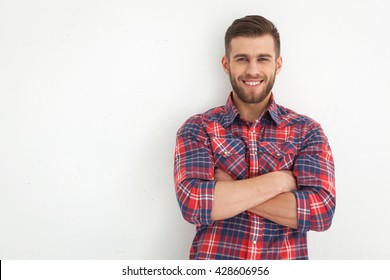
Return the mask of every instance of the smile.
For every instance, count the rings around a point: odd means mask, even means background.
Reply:
[[[262,81],[258,80],[259,81],[244,81],[246,80],[243,81],[246,85],[251,86],[256,86],[260,85]]]

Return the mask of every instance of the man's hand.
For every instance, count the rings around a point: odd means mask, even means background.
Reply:
[[[297,190],[297,182],[295,177],[294,176],[292,171],[285,170],[281,170],[281,171],[272,172],[264,175],[270,175],[276,177],[278,181],[277,181],[284,190],[285,192],[289,192]]]
[[[281,171],[277,171],[261,175],[262,176],[266,177],[271,180],[275,180],[275,185],[276,185],[281,188],[282,188],[283,192],[293,191],[297,190],[297,186],[295,177],[294,176],[292,171],[282,170]],[[226,172],[223,170],[217,167],[215,171],[214,177],[217,182],[220,181],[234,181],[234,180],[231,175]]]
[[[234,181],[234,180],[231,175],[228,174],[228,173],[217,167],[215,170],[214,177],[216,181]]]

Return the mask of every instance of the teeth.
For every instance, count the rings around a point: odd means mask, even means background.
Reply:
[[[250,86],[255,86],[260,84],[260,81],[255,82],[251,82],[245,81],[245,85],[246,84]]]

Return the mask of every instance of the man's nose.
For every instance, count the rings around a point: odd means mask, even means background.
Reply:
[[[247,66],[247,71],[246,71],[247,73],[245,74],[252,76],[257,76],[259,73],[259,64],[258,66],[257,61],[250,61]]]

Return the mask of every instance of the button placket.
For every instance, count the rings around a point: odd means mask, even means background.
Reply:
[[[251,228],[249,238],[250,241],[248,245],[248,259],[258,259],[260,251],[260,247],[259,247],[261,240],[261,234],[262,236],[261,229],[261,217],[258,216],[252,213],[249,213],[251,222]]]
[[[257,145],[257,139],[258,135],[256,130],[258,126],[258,122],[256,121],[251,127],[248,131],[249,149],[250,166],[249,167],[249,177],[252,178],[258,176],[259,172],[258,160]]]

